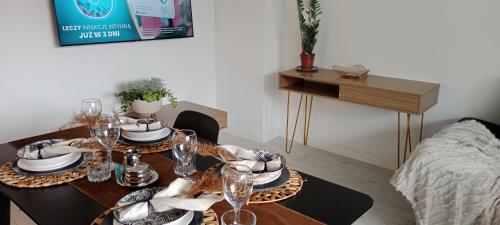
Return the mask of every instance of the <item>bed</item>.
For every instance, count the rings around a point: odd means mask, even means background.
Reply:
[[[498,138],[500,134],[500,126],[482,120],[471,118],[464,118],[457,122],[445,127],[431,137],[422,141],[404,165],[396,171],[390,183],[406,198],[413,208],[418,225],[500,225],[500,142]]]

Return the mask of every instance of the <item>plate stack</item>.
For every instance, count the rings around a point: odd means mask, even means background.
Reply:
[[[65,154],[43,157],[41,153],[43,151],[49,152],[51,150],[60,147],[68,146],[72,142],[61,139],[52,139],[50,140],[45,140],[32,143],[19,149],[17,153],[20,158],[13,163],[12,169],[16,172],[26,175],[39,176],[51,175],[63,172],[74,168],[83,164],[84,162],[83,157],[81,152],[77,152]]]
[[[246,165],[252,169],[254,189],[255,192],[270,190],[279,187],[287,182],[290,177],[290,173],[286,167],[286,160],[284,156],[278,153],[265,149],[253,149],[249,150],[233,145],[224,145],[220,147],[219,154],[222,160],[227,163]]]
[[[125,117],[120,118],[121,126],[121,137],[120,141],[125,144],[132,145],[152,145],[159,144],[166,140],[172,134],[172,130],[168,127],[166,122],[154,120],[138,120]]]

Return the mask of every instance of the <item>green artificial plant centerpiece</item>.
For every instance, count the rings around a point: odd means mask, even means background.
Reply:
[[[301,42],[302,51],[301,56],[301,65],[303,69],[312,69],[314,62],[314,49],[317,42],[317,35],[319,31],[320,19],[319,17],[322,13],[320,4],[318,0],[297,0],[297,8],[298,12]]]
[[[147,79],[140,79],[128,82],[124,84],[121,91],[114,95],[119,98],[122,106],[122,111],[130,111],[132,108],[132,103],[137,100],[142,100],[150,103],[153,102],[160,101],[162,98],[167,97],[173,107],[176,107],[177,99],[174,95],[173,91],[167,89],[165,83],[161,78],[153,78]]]

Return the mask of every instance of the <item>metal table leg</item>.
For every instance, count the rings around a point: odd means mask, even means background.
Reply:
[[[4,196],[5,195],[0,194],[0,224],[10,225],[10,200]]]

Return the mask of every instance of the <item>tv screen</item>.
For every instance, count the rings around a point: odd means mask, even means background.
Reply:
[[[60,46],[89,44],[133,41],[178,38],[193,37],[193,28],[191,4],[191,0],[53,0],[56,18]]]

